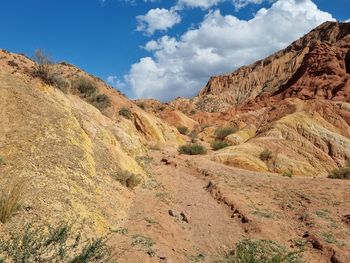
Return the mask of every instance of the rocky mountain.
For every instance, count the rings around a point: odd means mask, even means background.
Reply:
[[[198,105],[205,104],[204,110],[216,110],[221,111],[234,105],[241,105],[245,103],[253,101],[257,102],[272,98],[276,100],[288,98],[299,98],[304,100],[315,99],[325,99],[335,101],[350,102],[350,64],[349,60],[350,54],[350,23],[344,23],[326,22],[309,33],[286,48],[266,58],[251,65],[243,67],[230,74],[211,78],[204,89],[199,94],[198,99],[195,103]]]
[[[349,66],[350,42],[350,23],[326,22],[286,48],[266,58],[251,65],[242,67],[230,74],[212,77],[196,98],[191,99],[179,98],[163,106],[163,111],[157,112],[158,116],[175,126],[189,126],[188,121],[178,117],[180,111],[197,123],[196,133],[201,140],[210,143],[215,140],[215,131],[217,127],[232,126],[239,128],[237,132],[226,137],[226,143],[231,146],[214,153],[210,159],[240,168],[263,172],[267,171],[281,173],[291,170],[294,174],[306,176],[322,176],[339,166],[345,165],[350,159],[350,70]],[[266,149],[273,152],[273,157],[268,163],[260,160],[259,155]]]

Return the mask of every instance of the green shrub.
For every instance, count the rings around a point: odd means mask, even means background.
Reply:
[[[214,151],[216,151],[224,148],[230,146],[230,144],[223,141],[215,141],[211,143],[211,147],[212,147]]]
[[[178,130],[180,134],[185,135],[187,135],[189,131],[188,128],[189,127],[183,126],[178,126],[177,129]]]
[[[146,106],[144,102],[137,102],[137,106],[142,109],[145,110]]]
[[[132,173],[128,171],[120,171],[112,175],[118,181],[124,186],[128,188],[133,189],[142,182],[141,177]]]
[[[1,193],[0,198],[0,222],[5,223],[21,208],[21,203],[23,195],[24,186],[24,182],[22,181],[17,181],[6,193],[6,191]]]
[[[103,110],[111,106],[111,100],[109,96],[105,94],[100,94],[96,96],[95,96],[90,99],[91,104],[93,105],[100,110]]]
[[[130,110],[124,107],[119,110],[119,115],[122,116],[127,119],[131,120],[132,118],[132,114]]]
[[[350,180],[350,165],[347,166],[333,170],[328,176],[328,178],[335,179],[341,179]]]
[[[207,151],[205,147],[199,144],[186,144],[188,145],[183,145],[179,147],[179,150],[178,150],[180,154],[195,155],[207,154],[206,153]]]
[[[289,170],[282,173],[283,178],[284,177],[287,177],[292,178],[293,176],[293,172],[290,168]]]
[[[57,227],[34,226],[30,224],[25,225],[23,229],[18,232],[11,232],[8,238],[1,237],[0,242],[0,254],[3,258],[3,262],[23,263],[36,262],[88,263],[91,262],[112,262],[110,250],[106,244],[106,238],[101,238],[89,240],[82,240],[81,233],[73,234],[71,226],[65,223]]]
[[[271,151],[268,149],[264,149],[264,151],[260,153],[259,158],[263,161],[267,161],[271,159],[272,157],[272,151]]]
[[[236,127],[219,127],[221,128],[217,128],[215,132],[215,136],[218,140],[222,140],[226,138],[229,135],[234,133],[238,131],[238,128]]]
[[[266,240],[252,240],[244,239],[238,243],[236,249],[228,254],[218,261],[220,263],[304,263],[305,261],[300,254],[302,251],[298,251],[292,252],[288,251],[283,247],[279,245],[272,241]]]
[[[74,81],[73,84],[74,89],[78,91],[83,98],[90,98],[94,97],[98,93],[97,86],[94,82],[89,79],[85,77],[80,77]]]

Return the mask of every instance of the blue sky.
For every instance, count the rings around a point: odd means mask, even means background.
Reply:
[[[91,73],[111,82],[132,98],[143,97],[153,97],[163,100],[168,100],[178,96],[194,96],[210,76],[232,71],[239,66],[250,63],[284,47],[325,20],[334,19],[343,21],[350,18],[350,0],[344,0],[280,0],[272,2],[268,0],[136,0],[12,0],[1,0],[0,21],[0,47],[13,52],[24,53],[31,56],[36,48],[42,48],[58,61],[68,61]]]

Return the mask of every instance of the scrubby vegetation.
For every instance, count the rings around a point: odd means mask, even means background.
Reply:
[[[61,90],[65,93],[68,93],[71,85],[70,81],[62,76],[58,73],[55,67],[55,64],[51,58],[40,49],[37,49],[34,54],[33,58],[36,63],[36,64],[32,73],[33,77],[37,77],[39,78],[44,82],[49,85],[51,85]]]
[[[292,252],[288,251],[283,247],[279,245],[272,241],[266,240],[250,240],[247,239],[240,241],[235,250],[229,253],[222,258],[217,261],[219,263],[304,263],[305,261],[300,254],[301,251]]]
[[[112,262],[110,250],[106,244],[106,238],[101,238],[89,240],[82,240],[82,236],[81,233],[74,234],[72,230],[72,226],[65,223],[57,227],[36,226],[28,224],[21,230],[18,232],[11,232],[8,237],[1,237],[0,242],[0,262],[26,263],[33,262],[50,262],[75,263],[104,262]]]
[[[207,150],[206,149],[203,145],[197,144],[186,144],[188,145],[184,145],[180,146],[178,150],[180,154],[195,155],[197,155],[206,154]]]
[[[97,95],[98,91],[97,86],[94,82],[89,79],[85,77],[80,77],[76,79],[73,84],[74,89],[78,91],[81,97],[90,99],[95,96]]]
[[[122,116],[127,119],[131,120],[132,118],[132,114],[130,110],[124,107],[119,110],[119,115]]]
[[[141,177],[138,175],[133,174],[132,172],[126,171],[119,171],[115,173],[114,172],[113,177],[118,181],[124,186],[128,188],[133,189],[141,183]]]
[[[111,100],[109,96],[105,94],[100,94],[96,96],[91,100],[91,102],[94,106],[100,110],[103,110],[111,106]]]
[[[5,223],[21,208],[21,204],[23,196],[24,188],[24,183],[22,180],[17,182],[11,187],[7,191],[5,190],[1,193],[0,198],[0,222]]]
[[[141,235],[133,235],[132,238],[133,240],[132,245],[134,246],[138,246],[144,250],[148,255],[153,256],[155,255],[155,251],[153,247],[156,243],[151,238]]]
[[[261,159],[259,160],[266,161],[267,161],[271,159],[272,157],[272,151],[271,151],[268,149],[264,149],[264,151],[260,153],[259,158]]]
[[[221,127],[216,129],[215,134],[216,139],[220,140],[224,140],[227,136],[234,133],[238,131],[238,128],[236,127]]]
[[[184,126],[178,126],[177,129],[178,130],[180,134],[185,135],[187,135],[189,131],[188,127]]]
[[[293,176],[293,172],[290,168],[289,170],[282,173],[283,178],[284,177],[287,177],[292,178]]]
[[[111,99],[108,95],[104,94],[98,94],[98,90],[97,86],[95,82],[86,77],[78,77],[73,83],[73,87],[75,91],[79,93],[79,95],[101,111],[111,106]]]
[[[349,164],[344,167],[338,168],[329,173],[328,178],[335,179],[341,179],[350,180],[350,164]]]
[[[217,140],[215,142],[214,140],[211,144],[211,148],[212,147],[214,151],[216,151],[224,148],[230,146],[230,144],[226,142]]]
[[[137,106],[142,109],[145,110],[146,106],[144,102],[137,102]]]

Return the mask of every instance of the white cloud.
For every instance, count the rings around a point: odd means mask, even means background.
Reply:
[[[117,76],[108,76],[107,79],[107,84],[108,82],[111,86],[116,87],[119,89],[123,89],[125,87],[126,83],[121,81],[120,80]]]
[[[350,18],[344,21],[345,22],[347,23],[350,22]]]
[[[151,52],[152,56],[143,58],[137,63],[133,65],[125,79],[132,90],[134,98],[147,97],[152,97],[164,100],[172,99],[178,96],[193,96],[204,86],[210,76],[230,72],[240,66],[251,63],[285,47],[289,44],[326,20],[334,20],[330,14],[320,11],[311,0],[279,0],[268,9],[261,8],[253,19],[247,21],[239,19],[232,15],[222,15],[219,10],[209,12],[199,26],[194,29],[190,29],[178,38],[166,36],[156,40],[152,40],[145,45],[145,49]]]
[[[193,8],[197,7],[205,9],[209,8],[218,4],[218,3],[224,1],[222,0],[179,0],[177,6],[180,8],[187,6],[188,7],[193,7]]]
[[[177,12],[173,9],[155,8],[157,9],[152,9],[147,12],[147,14],[138,16],[136,17],[138,25],[137,26],[137,31],[141,31],[149,35],[153,34],[156,30],[165,31],[181,21],[181,18]]]
[[[226,1],[232,2],[236,9],[237,10],[248,5],[249,4],[260,4],[265,1],[268,1],[273,2],[277,0],[178,0],[177,7],[179,9],[181,9],[185,7],[198,8],[207,9],[217,5],[222,2],[228,2]]]

